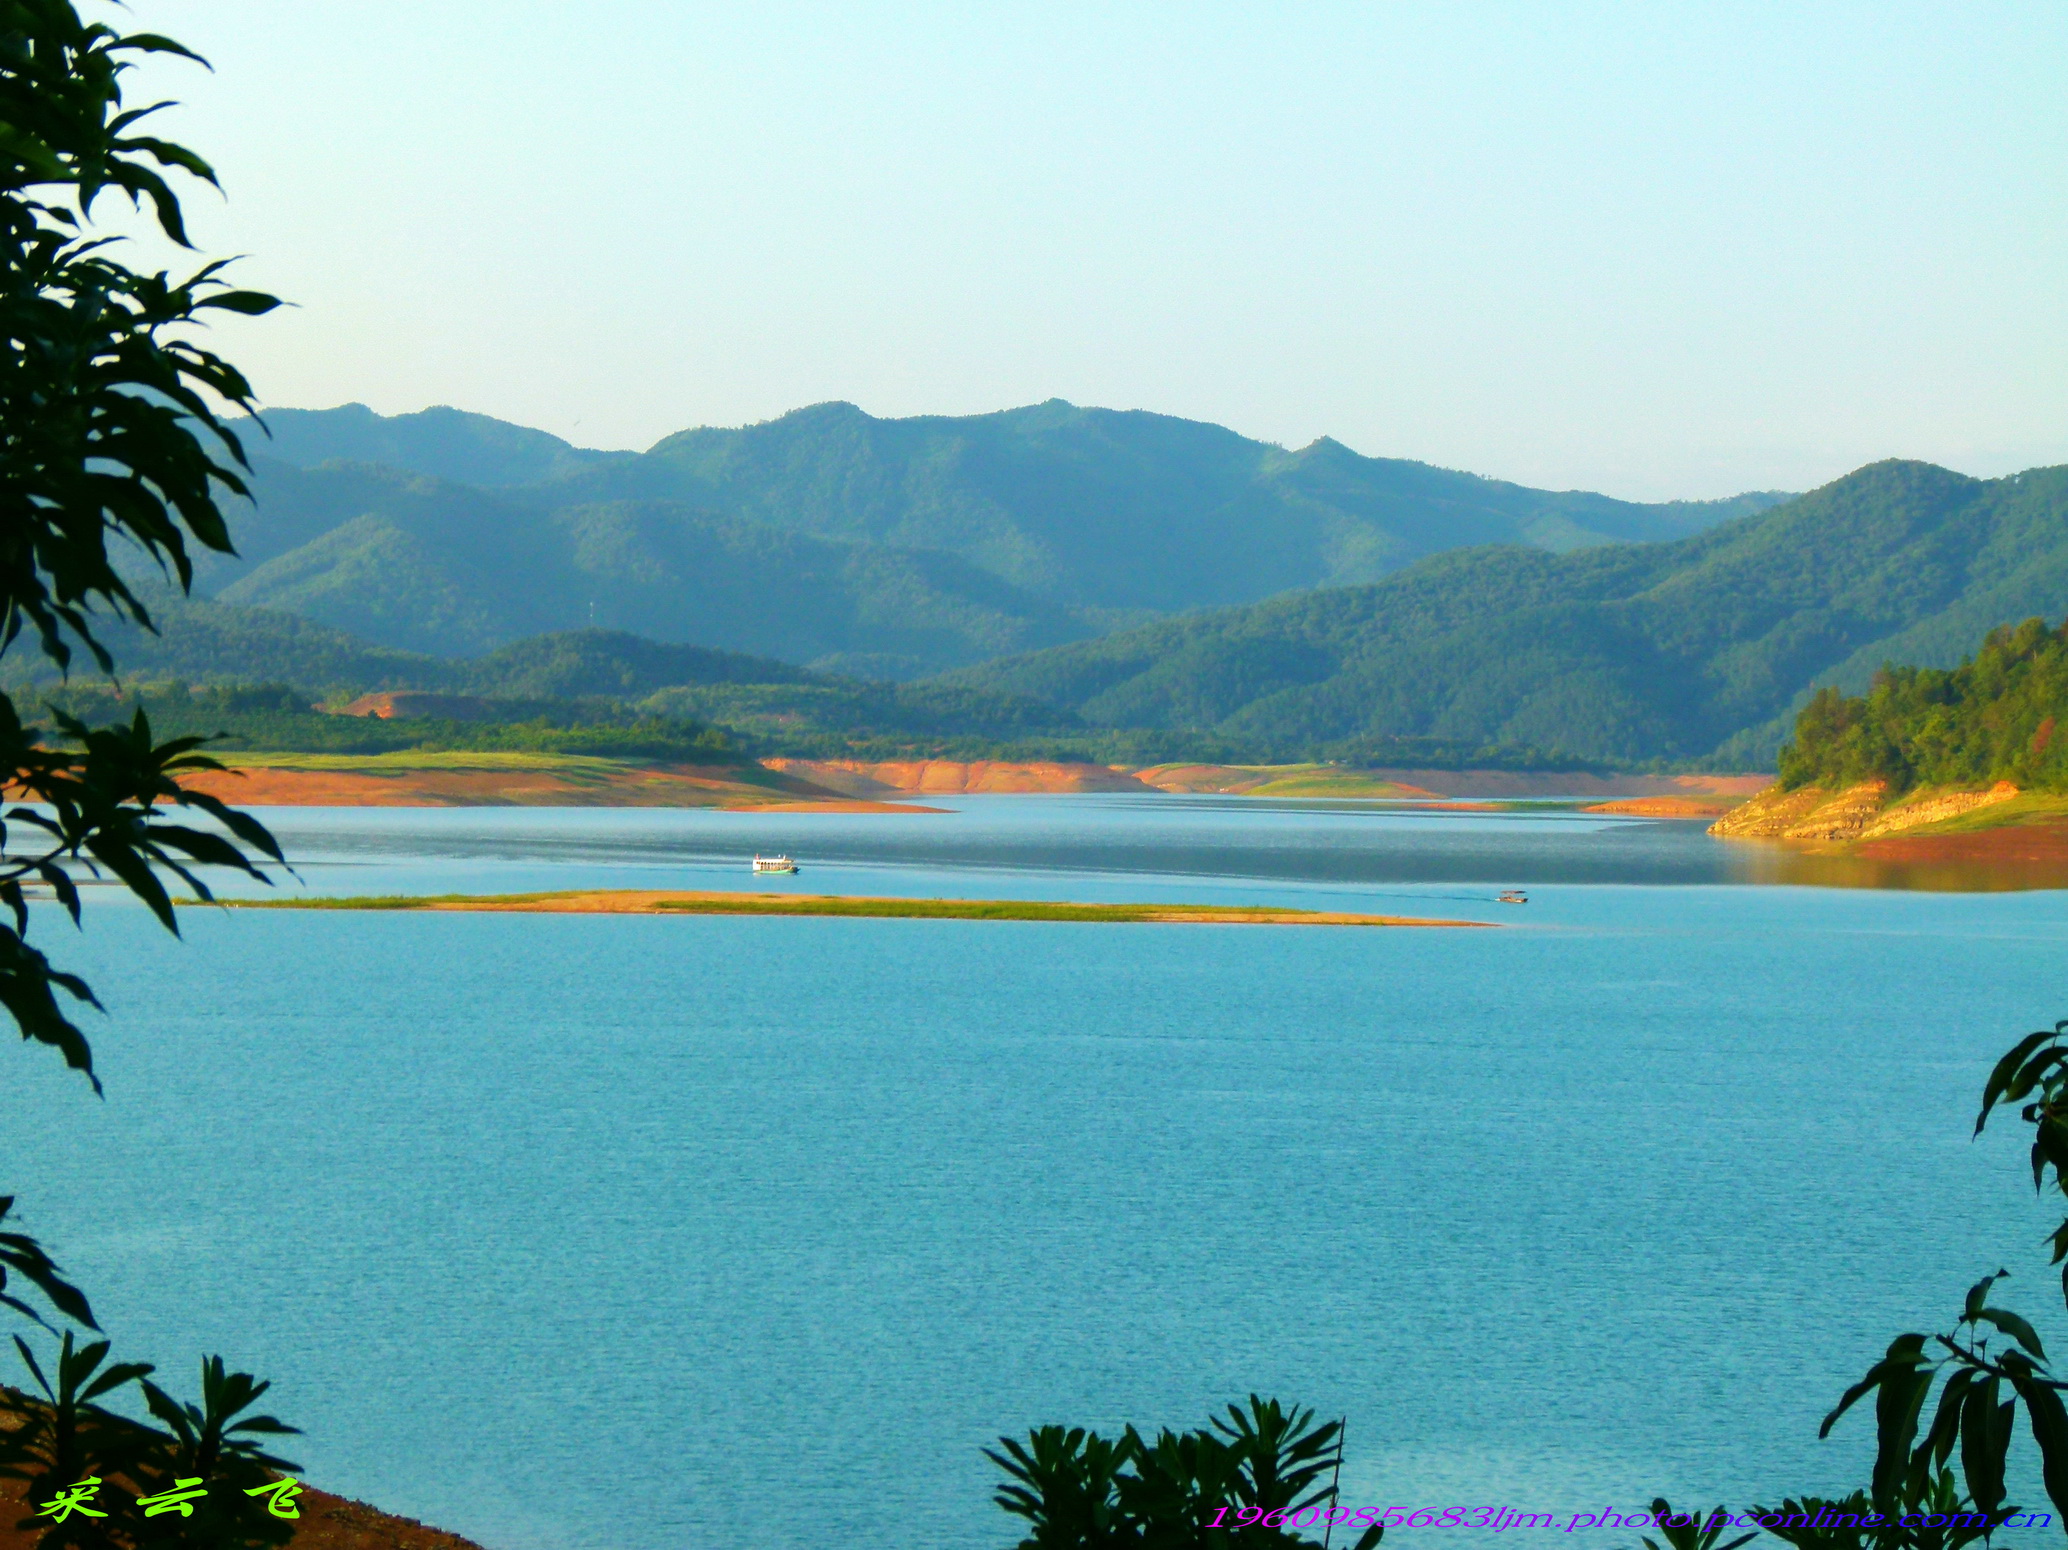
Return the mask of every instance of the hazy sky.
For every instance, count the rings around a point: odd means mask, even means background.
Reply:
[[[1460,4],[701,4],[683,0],[326,0],[136,0],[130,16],[197,46],[217,69],[155,68],[144,83],[184,100],[167,124],[219,165],[229,199],[194,201],[197,235],[299,308],[219,333],[274,405],[472,408],[601,447],[641,447],[686,425],[745,423],[836,397],[880,415],[981,412],[1053,397],[1207,419],[1293,446],[1327,433],[1368,454],[1412,457],[1537,484],[1652,497],[1813,485],[1880,456],[1917,456],[1985,475],[2068,457],[2068,5]]]

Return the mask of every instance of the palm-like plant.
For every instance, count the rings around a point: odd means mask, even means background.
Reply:
[[[984,1451],[1010,1478],[993,1499],[1031,1527],[1019,1550],[1281,1550],[1320,1544],[1299,1531],[1326,1523],[1335,1501],[1335,1487],[1320,1482],[1340,1465],[1341,1422],[1314,1423],[1313,1411],[1251,1395],[1247,1407],[1232,1405],[1207,1428],[1182,1433],[1164,1430],[1150,1443],[1131,1425],[1115,1440],[1079,1428],[1041,1427],[1024,1442],[1001,1438],[1002,1452]],[[1381,1526],[1371,1525],[1349,1550],[1371,1550],[1384,1534]]]

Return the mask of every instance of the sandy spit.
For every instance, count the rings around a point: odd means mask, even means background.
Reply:
[[[1086,904],[1058,901],[932,899],[708,891],[600,890],[513,895],[233,900],[231,907],[258,908],[569,913],[689,914],[1062,921],[1100,923],[1231,924],[1436,927],[1485,927],[1488,922],[1264,907],[1168,904]]]

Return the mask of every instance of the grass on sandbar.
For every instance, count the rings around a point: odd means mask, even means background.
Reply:
[[[208,901],[181,896],[173,901],[176,905],[191,906],[206,903],[236,908],[278,909],[411,910],[443,905],[467,905],[488,903],[513,905],[551,901],[572,896],[562,891],[495,895],[409,895],[236,898],[220,897]]]
[[[595,913],[671,913],[744,916],[749,915],[1131,923],[1254,921],[1260,918],[1293,924],[1303,917],[1321,918],[1319,912],[1268,907],[1172,904],[1099,904],[1040,901],[733,894],[713,897],[661,897],[634,910]],[[353,910],[413,910],[482,906],[513,910],[536,904],[548,910],[560,902],[594,896],[585,890],[521,894],[376,896],[221,900],[222,904],[243,908]]]
[[[1255,912],[1234,908],[1124,904],[1105,905],[1034,901],[810,897],[774,897],[729,901],[704,900],[669,900],[656,903],[660,912],[703,914],[747,914],[1044,921],[1140,922],[1175,913],[1204,918],[1239,917]]]

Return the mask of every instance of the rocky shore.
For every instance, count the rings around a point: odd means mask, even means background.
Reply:
[[[1825,844],[1854,844],[1919,830],[2012,802],[2022,795],[2017,787],[2004,781],[1982,791],[1918,791],[1890,802],[1888,784],[1877,779],[1834,790],[1814,786],[1785,790],[1775,784],[1711,824],[1710,833],[1723,837],[1780,839]]]

